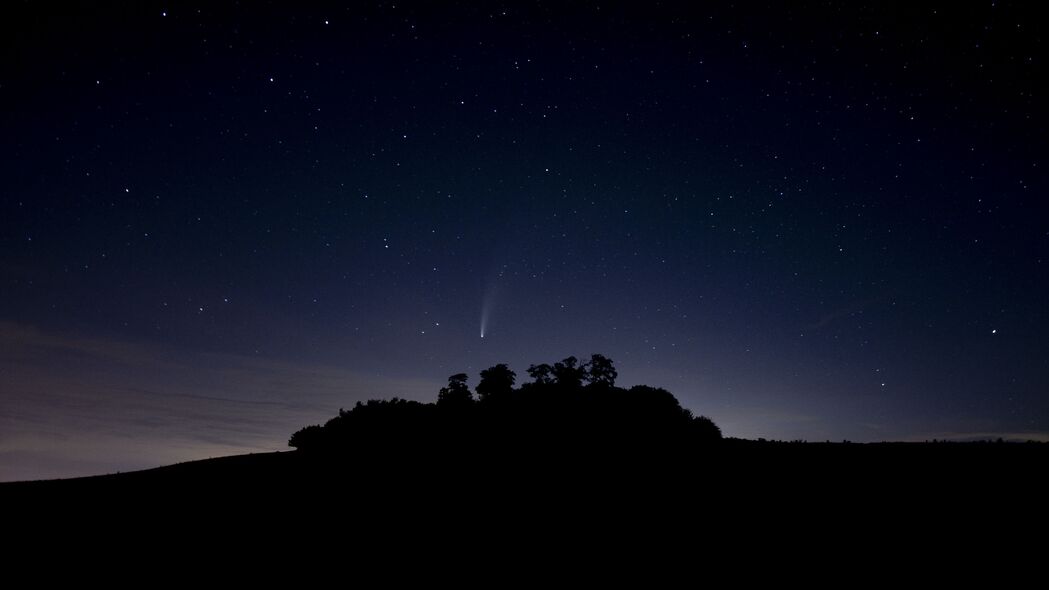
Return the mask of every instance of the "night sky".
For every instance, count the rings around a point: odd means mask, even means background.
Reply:
[[[994,438],[1049,439],[1049,229],[1045,22],[1029,7],[1000,2],[886,3],[635,3],[353,2],[349,5],[205,2],[7,3],[0,23],[0,480],[85,475],[237,453],[284,449],[290,433],[364,399],[394,395],[431,402],[448,375],[508,362],[523,380],[527,365],[602,352],[616,361],[622,384],[665,386],[695,413],[710,416],[729,437],[859,441]]]

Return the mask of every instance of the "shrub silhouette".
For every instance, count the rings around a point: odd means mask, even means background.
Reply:
[[[617,372],[611,359],[596,353],[583,365],[573,356],[552,364],[531,365],[527,371],[532,380],[515,389],[516,374],[504,363],[481,371],[475,400],[467,384],[468,376],[461,372],[449,377],[448,385],[440,390],[436,404],[397,399],[360,401],[351,410],[341,410],[325,424],[308,426],[292,434],[289,446],[308,453],[403,449],[448,450],[454,453],[499,454],[515,449],[520,451],[582,449],[644,450],[680,448],[695,444],[708,444],[722,439],[720,429],[707,417],[695,416],[665,389],[638,384],[628,389],[615,386]]]
[[[324,445],[324,438],[327,431],[320,425],[310,425],[294,433],[289,440],[289,446],[304,450],[310,450],[322,448]]]

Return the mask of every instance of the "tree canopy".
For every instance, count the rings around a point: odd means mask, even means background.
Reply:
[[[464,373],[458,373],[448,377],[448,385],[440,390],[438,395],[437,404],[443,406],[461,406],[470,404],[474,401],[473,396],[467,384],[468,379],[468,375]]]
[[[477,393],[481,401],[488,399],[494,395],[507,395],[512,392],[516,377],[516,373],[511,370],[506,364],[498,364],[480,372],[481,379],[476,388]]]
[[[595,353],[583,364],[573,355],[552,364],[530,365],[526,371],[531,380],[515,388],[516,373],[502,363],[481,371],[475,397],[468,384],[467,373],[454,373],[440,390],[435,404],[399,399],[361,401],[321,425],[310,425],[292,434],[288,445],[305,452],[337,452],[380,445],[405,447],[453,445],[458,453],[477,449],[599,446],[610,448],[650,448],[672,445],[706,445],[722,439],[720,429],[707,417],[695,416],[667,390],[640,384],[626,389],[615,385],[618,374],[611,359]]]

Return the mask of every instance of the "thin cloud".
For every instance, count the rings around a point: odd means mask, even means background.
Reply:
[[[106,471],[125,470],[220,455],[285,449],[289,434],[306,424],[323,422],[341,408],[367,398],[398,396],[417,399],[433,399],[434,381],[421,379],[391,379],[327,365],[281,361],[234,354],[189,352],[155,344],[86,337],[52,332],[6,320],[0,326],[0,480],[85,475]]]

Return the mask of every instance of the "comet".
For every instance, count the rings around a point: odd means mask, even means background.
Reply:
[[[495,295],[494,288],[489,287],[484,294],[482,302],[480,320],[480,338],[484,339],[488,329],[489,319],[494,303]]]
[[[480,338],[484,339],[487,329],[488,318],[489,312],[489,307],[486,303],[482,308],[480,323]]]

